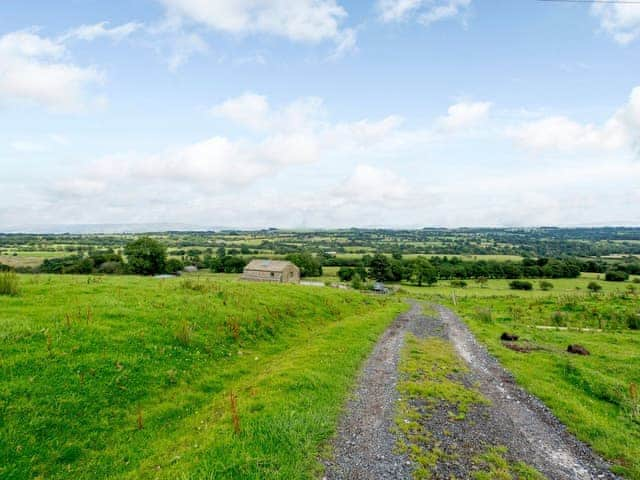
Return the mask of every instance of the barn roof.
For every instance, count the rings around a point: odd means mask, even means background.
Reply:
[[[261,259],[255,259],[250,262],[245,268],[245,270],[263,271],[274,272],[282,272],[286,268],[293,265],[295,268],[295,265],[288,261],[269,260]]]

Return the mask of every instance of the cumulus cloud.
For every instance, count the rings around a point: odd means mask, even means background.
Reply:
[[[103,74],[95,67],[80,67],[67,60],[68,53],[64,44],[59,41],[39,36],[35,31],[17,31],[0,36],[0,100],[5,102],[26,101],[43,106],[55,111],[75,111],[84,109],[96,99],[91,99],[89,88],[103,80]]]
[[[405,21],[411,18],[415,18],[421,23],[427,25],[444,20],[454,18],[465,13],[473,0],[378,0],[378,8],[380,19],[384,22],[392,22]]]
[[[90,25],[83,25],[73,29],[63,35],[62,40],[75,39],[90,41],[100,38],[108,38],[115,41],[120,41],[136,32],[142,28],[143,24],[135,22],[126,23],[115,27],[109,28],[109,22],[106,21]]]
[[[475,126],[487,120],[492,104],[489,102],[459,102],[449,107],[446,116],[440,118],[438,122],[441,128],[445,130],[452,131],[463,129]]]
[[[347,11],[334,0],[299,0],[292,2],[285,0],[237,0],[233,1],[219,0],[208,1],[194,0],[159,0],[166,6],[169,17],[178,22],[185,20],[204,25],[215,30],[238,35],[264,34],[280,36],[296,42],[317,43],[324,41],[331,41],[337,45],[337,52],[343,53],[355,46],[355,33],[352,29],[343,28],[341,24],[347,16]]]
[[[600,20],[601,27],[605,31],[618,43],[622,45],[627,45],[640,37],[640,10],[639,5],[619,3],[595,3],[591,8],[591,13]]]
[[[391,170],[364,164],[356,165],[354,172],[334,191],[334,194],[352,203],[361,204],[375,203],[377,205],[395,205],[409,200],[411,189],[406,179],[401,177]]]
[[[640,86],[632,90],[628,102],[603,124],[598,125],[590,123],[585,124],[574,121],[564,116],[551,116],[508,129],[508,134],[523,146],[535,149],[549,149],[568,152],[585,150],[594,151],[602,151],[637,148],[640,135]]]
[[[395,132],[402,122],[398,117],[390,116],[377,121],[365,119],[354,122],[332,123],[328,120],[322,101],[314,97],[299,99],[277,108],[271,106],[266,97],[252,93],[247,93],[237,97],[228,99],[211,109],[214,114],[244,127],[249,133],[236,139],[219,136],[152,154],[140,154],[132,153],[107,157],[94,162],[70,185],[64,184],[71,191],[90,194],[105,192],[112,188],[120,188],[127,183],[133,186],[140,183],[154,182],[165,185],[189,185],[197,190],[218,193],[245,186],[272,177],[292,166],[317,164],[326,158],[332,158],[359,149],[374,148],[376,144]],[[109,185],[103,190],[93,190],[98,182],[105,182]]]

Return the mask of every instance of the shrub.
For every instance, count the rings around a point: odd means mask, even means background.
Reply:
[[[356,290],[359,290],[363,288],[363,283],[361,277],[356,272],[353,277],[351,281],[351,287]]]
[[[632,281],[632,283],[636,284],[640,284],[640,278],[634,278]]]
[[[630,275],[626,272],[619,270],[611,270],[605,273],[605,281],[622,282],[628,280],[629,276]]]
[[[347,282],[351,281],[356,273],[354,268],[351,267],[341,266],[338,271],[337,274],[341,281],[346,282]]]
[[[630,313],[628,314],[626,324],[627,322],[627,327],[632,330],[640,330],[640,312],[636,313]]]
[[[0,295],[17,295],[19,292],[19,278],[14,271],[2,271],[0,274]]]
[[[591,281],[588,285],[587,287],[591,292],[596,293],[602,290],[602,286],[598,283],[594,281]]]
[[[183,262],[181,260],[174,258],[172,258],[167,260],[166,265],[166,272],[169,274],[173,274],[180,271],[184,268]]]
[[[451,280],[450,283],[451,286],[455,288],[464,288],[467,286],[467,282],[463,280]]]
[[[511,289],[518,290],[522,290],[529,291],[533,289],[533,285],[531,282],[524,280],[514,280],[508,284]]]
[[[550,282],[546,280],[543,280],[539,282],[539,286],[541,290],[546,291],[552,290],[554,287],[554,285]]]
[[[477,307],[475,311],[476,316],[477,320],[478,320],[484,323],[492,323],[493,321],[493,313],[491,309],[486,307]]]

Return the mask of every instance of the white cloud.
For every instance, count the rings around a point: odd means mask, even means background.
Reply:
[[[135,22],[131,22],[111,28],[108,27],[109,23],[105,21],[91,25],[83,25],[73,29],[66,33],[62,38],[63,41],[70,39],[77,39],[81,40],[92,41],[98,38],[108,38],[115,41],[120,41],[136,32],[142,28],[143,24]]]
[[[591,7],[592,14],[599,18],[601,26],[617,43],[624,45],[628,44],[640,37],[640,9],[639,5],[619,3],[614,4],[596,3]]]
[[[536,149],[549,149],[568,152],[575,151],[601,151],[625,149],[630,149],[636,147],[640,136],[640,87],[636,87],[632,91],[627,103],[602,125],[588,124],[582,124],[563,116],[553,116],[527,123],[518,127],[510,128],[507,133],[525,147]]]
[[[465,13],[473,0],[378,0],[377,6],[380,18],[384,22],[392,22],[405,21],[415,16],[419,22],[428,25],[440,21],[456,17]]]
[[[0,102],[28,101],[48,108],[55,111],[77,111],[85,108],[93,102],[88,92],[89,86],[102,82],[103,76],[95,67],[80,67],[66,60],[67,53],[65,45],[57,41],[42,37],[33,31],[17,31],[0,36]]]
[[[250,92],[237,97],[229,99],[211,109],[211,113],[225,118],[235,123],[257,131],[266,130],[271,124],[269,104],[265,96],[255,94]]]
[[[184,33],[182,32],[174,36],[171,42],[170,53],[168,59],[169,70],[174,72],[187,62],[189,58],[196,54],[204,54],[208,52],[209,48],[207,44],[200,35],[193,33]]]
[[[461,102],[450,106],[447,115],[440,118],[438,122],[441,127],[446,130],[453,131],[473,127],[487,120],[492,106],[491,102]]]
[[[167,8],[169,17],[179,21],[184,19],[204,25],[215,30],[238,35],[265,34],[280,36],[296,42],[317,43],[328,40],[334,42],[340,52],[352,47],[355,42],[354,32],[348,29],[343,29],[341,23],[347,16],[347,11],[334,0],[297,0],[293,2],[286,0],[236,0],[232,1],[222,0],[160,0]]]
[[[353,203],[365,204],[374,202],[377,206],[392,205],[403,202],[409,199],[411,190],[407,181],[391,170],[364,164],[356,165],[354,172],[335,190],[335,194]]]

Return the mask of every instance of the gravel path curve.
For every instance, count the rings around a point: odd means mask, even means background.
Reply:
[[[459,453],[460,461],[439,465],[433,473],[433,478],[471,478],[470,459],[484,443],[508,447],[511,461],[522,460],[553,480],[590,480],[619,478],[610,472],[606,463],[587,446],[575,439],[540,401],[516,385],[512,376],[476,340],[468,328],[453,312],[439,305],[432,305],[438,315],[430,317],[423,314],[421,304],[412,302],[410,311],[398,317],[382,336],[364,367],[353,395],[340,422],[333,446],[333,457],[325,461],[325,480],[393,480],[410,479],[413,466],[406,456],[395,453],[394,414],[399,395],[397,391],[399,359],[406,333],[410,332],[419,337],[440,336],[451,341],[459,355],[468,363],[471,371],[467,380],[491,400],[491,406],[483,406],[472,412],[466,422],[452,422],[448,417],[448,409],[444,405],[441,413],[437,409],[424,416],[424,424],[445,449],[452,448]]]

